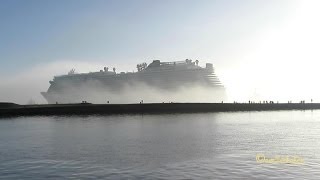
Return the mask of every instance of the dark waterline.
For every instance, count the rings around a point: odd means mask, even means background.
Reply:
[[[249,178],[272,179],[276,178],[287,179],[299,178],[316,179],[320,174],[318,170],[320,161],[318,153],[320,142],[316,140],[320,138],[320,110],[308,111],[251,112],[223,113],[174,114],[166,115],[124,115],[102,116],[51,116],[4,118],[0,121],[0,178],[7,179],[59,179],[64,178],[79,179],[94,179],[98,178],[115,179],[181,179],[185,178],[198,179],[238,179]],[[256,156],[259,152],[271,157],[278,155],[299,155],[306,162],[302,165],[278,164],[261,164],[256,162]]]
[[[180,113],[189,113],[212,112],[225,112],[248,111],[265,111],[288,110],[309,110],[320,109],[320,103],[153,103],[143,104],[145,103],[137,104],[92,104],[88,103],[72,104],[53,104],[31,105],[19,105],[11,103],[0,103],[0,117],[17,116],[53,115],[92,115],[99,114],[103,115],[118,114],[157,114]]]

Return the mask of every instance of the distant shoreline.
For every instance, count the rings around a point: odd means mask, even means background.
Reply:
[[[88,103],[70,104],[51,104],[29,105],[20,105],[12,103],[0,103],[0,117],[15,116],[25,116],[48,115],[82,115],[105,114],[105,115],[112,114],[153,114],[176,113],[187,113],[210,112],[226,112],[249,111],[267,111],[290,110],[307,110],[320,109],[320,103],[276,103],[272,104],[248,103],[155,103],[133,104],[92,104]]]

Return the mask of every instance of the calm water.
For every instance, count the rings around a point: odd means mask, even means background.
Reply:
[[[188,114],[154,115],[100,116],[46,117],[1,118],[0,123],[0,179],[61,179],[65,178],[74,179],[182,179],[241,179],[245,178],[266,179],[273,179],[277,178],[286,179],[318,179],[320,175],[320,157],[318,153],[320,149],[320,111],[281,111],[277,112],[255,112]],[[260,152],[269,157],[273,157],[277,155],[299,155],[306,162],[302,165],[256,163],[256,156]]]

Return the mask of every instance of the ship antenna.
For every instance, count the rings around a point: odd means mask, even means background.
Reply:
[[[68,76],[69,75],[75,74],[75,69],[74,68],[72,69],[68,72]]]

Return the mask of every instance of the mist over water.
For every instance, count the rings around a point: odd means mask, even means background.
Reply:
[[[66,83],[62,83],[63,91],[57,94],[53,94],[53,98],[57,100],[49,103],[78,103],[84,101],[92,103],[97,103],[104,104],[108,102],[113,103],[139,103],[143,100],[143,103],[182,102],[217,102],[226,101],[226,96],[224,88],[218,88],[208,87],[201,85],[192,84],[185,86],[179,86],[178,83],[175,87],[161,88],[157,86],[148,85],[145,83],[134,81],[136,82],[123,83],[125,84],[105,85],[99,81],[95,81],[87,81],[83,83],[79,86],[74,86],[70,84]]]
[[[282,102],[293,101],[320,102],[319,68],[319,59],[320,25],[318,20],[320,16],[319,8],[320,4],[318,0],[303,0],[299,1],[280,1],[232,3],[228,2],[220,3],[213,1],[185,3],[183,7],[177,2],[153,4],[134,3],[139,13],[129,14],[135,11],[128,11],[121,6],[113,7],[113,3],[106,6],[97,5],[93,8],[79,10],[73,5],[67,11],[47,9],[49,11],[42,11],[45,7],[39,4],[39,12],[27,9],[38,5],[37,3],[25,7],[26,12],[38,13],[29,17],[28,22],[24,18],[10,19],[24,16],[13,10],[21,4],[13,4],[3,10],[6,20],[3,27],[1,53],[1,60],[6,62],[0,64],[0,101],[9,101],[24,104],[32,99],[37,103],[47,103],[40,93],[48,89],[50,80],[56,75],[66,74],[70,69],[75,68],[77,72],[81,73],[98,71],[105,66],[117,68],[117,73],[122,70],[132,72],[135,68],[137,63],[148,62],[153,59],[159,59],[167,61],[189,58],[215,64],[218,76],[226,88],[229,102],[237,101],[241,102],[270,100]],[[67,19],[71,14],[79,20],[73,20],[60,27],[64,19],[53,16],[53,21],[41,21],[50,14],[58,12]],[[181,94],[207,94],[211,96],[211,91],[201,91],[196,87],[193,93],[182,92]],[[166,10],[167,14],[155,13],[155,8]],[[161,96],[157,100],[165,101],[161,94],[156,93],[152,97]],[[83,22],[83,16],[90,15],[87,20]],[[56,7],[67,8],[68,6],[57,5]],[[109,22],[117,22],[111,27]],[[106,95],[102,94],[101,99],[105,99]],[[103,8],[110,8],[116,11],[111,11]],[[148,92],[142,97],[147,98]],[[113,100],[114,96],[106,98]],[[177,93],[177,100],[181,99]],[[28,25],[34,29],[29,29]]]
[[[237,70],[233,68],[228,69],[224,68],[215,67],[218,76],[225,88],[226,92],[222,98],[220,92],[216,92],[216,90],[195,85],[176,88],[174,91],[169,91],[158,89],[141,84],[137,84],[131,83],[125,86],[122,91],[117,91],[101,88],[99,84],[94,83],[81,88],[82,95],[78,95],[74,92],[68,92],[70,98],[76,98],[67,102],[80,102],[84,100],[89,102],[98,103],[105,103],[108,101],[111,103],[138,103],[142,100],[146,102],[220,102],[223,100],[226,102],[248,102],[249,100],[258,102],[267,100],[272,101],[286,102],[290,100],[295,103],[304,100],[309,103],[313,98],[313,102],[320,102],[319,86],[315,82],[319,74],[314,68],[309,74],[297,74],[293,72],[286,71],[286,73],[275,72],[271,77],[267,72],[263,71],[259,73],[255,71],[250,73],[241,67]],[[22,104],[27,104],[31,100],[35,103],[48,103],[39,92],[46,92],[50,86],[49,82],[54,76],[66,74],[70,69],[75,68],[77,73],[85,73],[98,71],[108,63],[69,61],[64,60],[48,64],[40,64],[30,69],[8,75],[2,75],[0,78],[0,101],[11,102]],[[118,67],[117,72],[126,71],[132,72],[135,63],[130,64],[120,64],[110,65],[110,67]],[[294,79],[305,83],[298,85]],[[261,78],[262,73],[269,77]]]
[[[22,71],[17,72],[13,72],[9,74],[1,74],[0,79],[0,102],[13,102],[22,104],[26,104],[32,100],[36,103],[47,103],[40,93],[48,90],[49,85],[49,81],[53,79],[54,76],[66,74],[70,69],[75,68],[77,72],[93,72],[98,71],[102,67],[106,65],[100,62],[90,61],[82,61],[68,60],[64,60],[58,60],[52,63],[39,64],[31,68],[25,69]],[[130,69],[131,66],[134,67],[134,65],[129,65],[118,63],[120,64],[112,64],[109,66],[120,67],[120,66],[126,69]]]
[[[146,103],[177,102],[219,102],[227,100],[227,94],[214,88],[210,88],[199,85],[178,86],[167,90],[157,88],[153,86],[149,86],[140,82],[129,82],[121,87],[121,91],[118,89],[109,89],[98,81],[89,81],[79,86],[72,87],[69,83],[64,84],[68,90],[64,93],[68,96],[59,97],[57,94],[58,102],[77,103],[84,101],[95,103],[107,103],[108,100],[111,103],[138,103],[142,100]],[[70,69],[75,68],[77,73],[82,73],[95,72],[107,65],[104,64],[92,62],[92,63],[77,61],[71,61],[65,60],[47,64],[40,64],[30,69],[12,74],[9,76],[1,76],[0,79],[2,83],[0,85],[0,101],[11,102],[22,104],[27,104],[31,102],[37,104],[48,103],[40,93],[47,91],[50,85],[49,82],[54,76],[66,74]],[[110,65],[110,67],[118,67],[116,72],[131,72],[135,66],[133,62],[132,64],[118,64]]]

